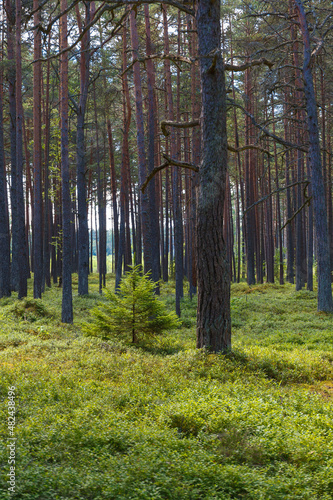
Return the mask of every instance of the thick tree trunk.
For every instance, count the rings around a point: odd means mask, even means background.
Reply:
[[[69,166],[68,145],[68,52],[63,52],[60,57],[60,107],[61,129],[61,167],[62,189],[62,263],[62,323],[73,323],[72,291],[72,260],[71,237],[71,207]],[[64,51],[67,47],[67,14],[63,14],[60,20],[60,51]],[[67,7],[67,0],[61,0],[61,11],[64,12]]]
[[[303,72],[304,88],[308,122],[308,128],[310,147],[310,158],[312,174],[311,176],[312,182],[313,205],[315,220],[315,229],[317,249],[318,275],[318,311],[333,311],[331,280],[330,260],[327,215],[325,200],[325,191],[322,171],[317,110],[311,66],[311,50],[309,33],[303,3],[299,0],[294,0],[298,13],[299,20],[303,38],[304,50]]]
[[[196,14],[199,48],[201,85],[202,91],[202,116],[201,120],[202,140],[202,161],[200,167],[200,175],[197,234],[198,303],[197,318],[197,347],[211,350],[217,352],[228,352],[231,348],[230,293],[230,276],[227,261],[225,242],[223,240],[223,212],[226,184],[227,160],[226,114],[224,69],[220,46],[220,4],[219,0],[213,3],[209,0],[200,0],[196,7]]]

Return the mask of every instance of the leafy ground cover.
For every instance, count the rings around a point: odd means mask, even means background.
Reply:
[[[233,352],[228,357],[195,350],[195,300],[184,299],[182,306],[182,327],[139,347],[83,336],[80,325],[88,320],[89,312],[100,298],[97,291],[97,276],[91,278],[91,294],[83,299],[74,295],[75,323],[71,326],[60,324],[61,289],[48,289],[42,301],[27,300],[20,303],[13,298],[0,300],[0,432],[2,437],[0,451],[1,469],[0,500],[8,499],[7,395],[9,386],[16,386],[16,491],[10,498],[29,500],[187,499],[191,500],[218,499],[312,499],[325,500],[333,498],[333,316],[316,313],[316,294],[304,291],[296,293],[291,285],[258,285],[250,288],[245,284],[232,285]],[[171,311],[174,306],[172,284],[164,284],[161,298]]]

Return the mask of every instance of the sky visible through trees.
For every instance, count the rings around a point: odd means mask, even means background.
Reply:
[[[78,273],[78,294],[88,295],[88,277],[97,262],[100,293],[105,285],[107,273],[116,273],[116,289],[130,265],[142,264],[155,282],[175,280],[177,314],[181,316],[181,299],[185,293],[198,294],[197,346],[224,352],[231,348],[230,282],[246,281],[251,285],[264,282],[294,283],[297,290],[318,288],[318,310],[332,312],[333,228],[332,181],[332,41],[333,13],[331,3],[295,0],[246,2],[210,1],[182,2],[78,1],[3,0],[1,7],[0,120],[0,296],[9,296],[14,290],[21,299],[27,292],[27,280],[33,273],[35,298],[41,298],[46,286],[63,286],[62,322],[72,323],[72,273]]]

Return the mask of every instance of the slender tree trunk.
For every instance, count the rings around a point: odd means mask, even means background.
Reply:
[[[18,291],[19,285],[19,266],[18,247],[19,243],[18,234],[17,192],[17,174],[16,151],[16,76],[15,53],[15,25],[16,7],[15,0],[6,0],[7,28],[7,56],[9,64],[7,75],[8,82],[9,100],[10,128],[10,149],[11,171],[11,189],[10,193],[11,203],[11,223],[12,245],[11,280],[12,290]]]
[[[280,196],[279,191],[277,191],[276,205],[277,217],[277,229],[278,233],[279,253],[279,282],[281,285],[284,284],[284,276],[283,255],[282,235],[281,226],[282,228],[281,221],[281,217]],[[274,149],[275,167],[276,189],[279,190],[279,173],[278,169],[277,152],[276,143],[274,140]],[[274,99],[272,94],[272,108],[273,128],[273,132],[275,135],[274,107]]]
[[[142,186],[147,176],[145,146],[143,113],[140,63],[136,61],[133,66],[135,94],[136,116],[137,142],[139,167],[139,181]],[[146,191],[141,197],[141,218],[143,242],[144,266],[145,273],[152,269],[151,241],[150,220],[149,221],[150,210],[148,197],[148,193]],[[130,17],[131,39],[133,55],[133,60],[137,60],[139,58],[139,42],[136,19],[134,10],[131,10]],[[152,139],[154,141],[154,133]]]
[[[124,124],[123,131],[122,152],[121,173],[120,202],[120,216],[119,239],[119,244],[118,259],[116,263],[116,280],[115,287],[118,291],[122,273],[122,263],[126,263],[125,254],[126,256],[126,224],[129,220],[128,215],[128,176],[129,154],[128,138],[131,119],[131,111],[130,100],[126,69],[127,67],[127,32],[126,25],[124,25],[122,39],[123,37],[123,58],[122,56],[123,70],[122,82],[123,90],[123,120]]]
[[[10,251],[10,239],[8,211],[7,189],[5,164],[4,145],[3,122],[3,72],[1,67],[0,69],[0,257],[1,255],[0,264],[0,298],[5,296],[9,297],[11,294],[11,274]],[[2,62],[2,56],[1,58],[0,65]]]
[[[43,258],[43,243],[42,232],[43,228],[42,213],[43,206],[42,195],[42,161],[41,138],[41,117],[42,113],[41,106],[41,64],[40,60],[42,52],[41,41],[41,32],[37,28],[34,32],[34,58],[35,62],[33,68],[33,137],[34,145],[33,149],[34,171],[34,298],[41,298],[42,294]],[[39,5],[39,0],[33,0],[33,8],[35,12],[34,17],[34,24],[37,25],[41,22],[41,11],[38,9]]]
[[[311,203],[308,210],[308,237],[307,242],[308,246],[307,255],[307,290],[313,291],[313,204]],[[307,177],[310,178],[311,176],[311,171],[309,157],[307,160]],[[308,194],[310,198],[312,195],[312,189],[310,184],[308,187]]]
[[[108,135],[109,147],[110,169],[111,183],[112,203],[113,209],[114,235],[115,263],[118,259],[119,239],[118,214],[117,200],[116,177],[115,165],[113,147],[113,142],[111,124],[110,119],[108,119],[107,122]]]
[[[247,281],[249,285],[253,285],[255,281],[255,208],[246,212],[246,249],[247,271]],[[252,205],[254,201],[253,185],[252,181],[253,173],[252,171],[253,167],[253,153],[251,150],[247,150],[245,154],[245,174],[246,196],[246,208]],[[247,110],[253,115],[252,104],[252,91],[251,68],[247,69],[245,74],[246,84],[246,94]],[[251,140],[251,123],[248,117],[246,117],[246,144],[250,144]]]
[[[79,222],[78,233],[78,295],[88,295],[89,255],[88,211],[86,190],[86,181],[85,136],[84,130],[85,124],[85,114],[88,95],[90,56],[90,33],[89,29],[83,37],[81,44],[80,67],[80,96],[77,117],[77,139],[76,143],[77,153],[77,186],[78,208],[78,218]],[[88,0],[85,4],[86,13],[85,20],[85,26],[90,22],[90,3]],[[77,16],[79,26],[81,22],[80,13],[78,11]]]
[[[183,260],[182,256],[183,252],[182,227],[179,186],[179,179],[177,167],[172,167],[173,206],[174,214],[174,241],[175,263],[176,298],[176,312],[179,317],[181,313],[180,306],[180,300],[183,295]],[[164,65],[165,71],[166,85],[168,104],[168,119],[172,121],[174,120],[174,111],[172,91],[170,60],[166,58]],[[166,6],[163,6],[164,43],[164,49],[166,54],[169,54],[169,39]],[[171,130],[170,141],[170,152],[171,158],[177,159],[176,137],[175,136],[174,130]]]
[[[52,220],[52,208],[51,201],[49,198],[49,188],[50,184],[49,177],[50,135],[50,121],[51,117],[50,106],[50,60],[48,60],[47,65],[46,87],[45,106],[45,119],[44,123],[45,129],[45,153],[44,160],[45,166],[44,173],[45,171],[44,190],[44,225],[43,260],[43,282],[47,287],[51,287],[50,262],[50,254],[52,242],[50,237]],[[51,35],[50,33],[48,41],[48,54],[50,54]]]
[[[62,189],[62,232],[63,236],[62,253],[62,259],[63,263],[62,268],[62,323],[73,323],[72,290],[72,260],[71,237],[71,208],[70,185],[68,145],[68,52],[63,52],[60,57],[60,107],[61,129],[61,167]],[[67,14],[63,14],[60,20],[60,51],[66,50],[67,46]],[[60,4],[61,12],[65,11],[67,7],[67,0],[61,0]]]
[[[150,232],[151,267],[152,272],[151,277],[154,282],[158,282],[160,278],[160,256],[159,233],[159,224],[156,200],[156,181],[154,178],[149,185],[149,210]],[[148,97],[148,174],[154,169],[155,150],[155,116],[156,112],[154,91],[155,83],[154,65],[152,60],[147,60],[147,75]],[[149,7],[146,3],[144,7],[145,11],[146,45],[146,52],[147,56],[152,55],[151,40],[149,14]],[[159,294],[159,285],[157,284],[154,291]]]
[[[21,37],[22,9],[21,0],[16,0],[16,162],[17,174],[16,178],[17,198],[18,236],[19,282],[18,297],[19,299],[27,296],[27,246],[25,228],[25,213],[24,204],[23,181],[23,116],[22,93],[22,79],[21,56]]]
[[[97,193],[98,205],[99,239],[99,293],[102,293],[103,282],[105,281],[106,267],[106,218],[104,198],[103,191],[103,187],[101,173],[100,157],[99,142],[99,135],[98,124],[97,111],[96,94],[95,83],[94,85],[94,110],[95,116],[96,138],[96,156],[97,166]]]

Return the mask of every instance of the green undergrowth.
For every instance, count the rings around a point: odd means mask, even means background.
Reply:
[[[0,500],[9,498],[6,484],[8,469],[7,391],[10,386],[16,386],[16,491],[10,498],[28,500],[187,499],[191,500],[232,499],[267,500],[290,499],[327,500],[333,498],[333,320],[332,316],[316,313],[316,293],[303,291],[296,293],[291,285],[260,285],[251,288],[242,283],[232,286],[233,351],[228,356],[218,355],[195,349],[195,329],[196,301],[185,297],[182,303],[182,326],[137,347],[126,345],[115,339],[104,340],[83,336],[81,326],[89,317],[89,312],[103,297],[99,296],[97,275],[92,275],[89,297],[78,297],[74,288],[75,321],[73,325],[62,325],[61,320],[61,288],[46,290],[42,301],[6,299],[0,301],[0,431],[2,438],[0,446]],[[170,311],[174,309],[174,287],[171,283],[162,285],[162,299]],[[113,287],[113,279],[108,277],[108,286]]]

